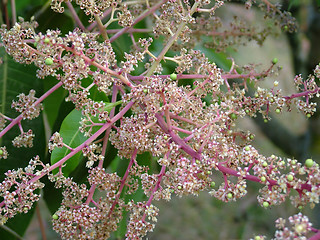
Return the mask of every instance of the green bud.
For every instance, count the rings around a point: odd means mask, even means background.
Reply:
[[[53,59],[52,58],[49,58],[45,59],[45,64],[48,65],[48,66],[53,64]]]
[[[288,31],[288,26],[286,24],[284,27],[283,25],[283,30],[286,31]]]
[[[311,114],[309,112],[306,116],[308,117],[306,118],[310,118],[311,116]]]
[[[305,162],[305,166],[309,168],[313,166],[314,162],[312,159],[307,159]]]
[[[45,38],[44,41],[44,43],[49,43],[50,41],[50,39],[49,38]]]
[[[143,91],[144,93],[148,93],[148,89],[143,89]]]
[[[171,80],[176,80],[177,78],[177,74],[173,73],[170,75]]]
[[[228,193],[227,196],[228,199],[230,199],[234,196],[233,195],[232,193]]]
[[[195,164],[200,164],[200,161],[198,160],[194,161],[197,163]]]
[[[246,151],[249,151],[250,149],[249,145],[248,147],[247,145],[245,148]]]
[[[272,63],[273,64],[277,64],[278,63],[278,59],[277,58],[273,58]]]
[[[164,139],[167,140],[168,138],[168,136],[164,135]]]
[[[233,120],[237,119],[237,114],[233,113],[231,113],[230,116],[231,119]]]
[[[266,119],[264,119],[264,123],[267,123],[269,121]]]
[[[262,164],[263,167],[267,167],[268,165],[268,164],[265,160]]]
[[[304,207],[300,205],[299,207],[298,205],[298,209],[301,211],[303,208]]]
[[[213,180],[210,185],[213,189],[214,188],[216,184]]]
[[[259,236],[255,236],[254,240],[261,240],[261,237]]]
[[[292,160],[291,163],[292,165],[296,165],[296,160]]]
[[[254,139],[254,135],[251,134],[250,137],[251,140]]]
[[[52,219],[57,220],[59,218],[57,214],[53,214],[55,215],[52,215]]]
[[[263,207],[267,208],[268,206],[269,208],[269,203],[265,201],[264,203],[263,201]]]
[[[260,178],[261,182],[265,182],[266,181],[266,177],[263,176]]]
[[[176,187],[180,190],[182,189],[182,186],[180,186]]]
[[[292,176],[294,175],[289,174],[291,175],[287,175],[287,179],[290,183],[292,181],[294,177]]]
[[[0,155],[3,155],[3,151],[4,150],[0,149]]]
[[[278,115],[281,111],[278,107],[275,111]]]
[[[38,43],[39,42],[34,42],[33,46],[34,44],[34,47],[37,47]]]
[[[28,207],[24,207],[23,210],[25,212],[29,210],[29,208]]]

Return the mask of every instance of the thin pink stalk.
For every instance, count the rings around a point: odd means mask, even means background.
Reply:
[[[298,93],[293,94],[289,96],[285,96],[284,98],[288,100],[295,98],[302,97],[308,97],[309,94],[314,94],[320,91],[320,88],[317,87],[317,88],[311,91],[306,91]]]
[[[172,126],[172,130],[174,130],[184,133],[188,134],[192,134],[192,131],[187,130],[174,126]]]
[[[149,29],[138,29],[132,28],[130,29],[129,29],[125,32],[128,33],[149,33],[153,31]],[[123,29],[110,29],[106,31],[108,32],[106,33],[115,34],[122,30]]]
[[[161,185],[162,178],[165,174],[166,167],[164,164],[161,168],[161,170],[158,176],[158,179],[156,183],[148,200],[145,206],[145,207],[149,207],[151,204],[153,200],[155,192],[160,188],[160,183]],[[142,218],[142,221],[144,221],[146,217],[146,213],[145,212]]]
[[[39,104],[46,98],[55,91],[62,86],[63,83],[61,82],[59,82],[39,98],[33,103],[33,106],[37,106]],[[7,127],[0,132],[0,138],[5,134],[15,125],[20,123],[23,118],[23,114],[21,114],[13,120],[12,121]]]
[[[161,0],[161,1],[149,9],[147,10],[136,18],[132,25],[124,28],[118,32],[113,36],[110,38],[110,42],[112,42],[118,38],[123,34],[125,33],[135,25],[149,15],[153,13],[159,8],[160,8],[162,4],[166,2],[168,0]]]
[[[170,135],[171,139],[180,146],[181,149],[183,150],[192,157],[196,159],[201,159],[201,154],[196,151],[186,144],[184,140],[183,140],[171,130],[170,132],[169,130],[166,123],[162,117],[159,113],[155,114],[155,115],[157,119],[157,122],[160,127],[166,134]]]
[[[320,238],[320,231],[314,235],[307,240],[319,240]]]
[[[107,9],[103,14],[101,19],[103,19],[109,15],[112,11],[112,8],[111,7]],[[94,28],[96,27],[97,23],[98,22],[94,22],[90,24],[87,28],[88,31],[90,31]]]
[[[108,122],[103,125],[100,129],[89,138],[80,145],[78,147],[74,148],[74,150],[57,162],[50,167],[48,172],[50,172],[55,169],[61,167],[65,162],[76,154],[92,142],[106,130],[109,128],[118,120],[131,108],[134,103],[135,102],[131,101],[114,117]],[[35,182],[42,178],[43,176],[47,175],[47,171],[45,171],[40,174],[40,175],[35,177],[28,182],[28,184],[34,183]],[[4,201],[0,203],[0,207],[2,207],[5,203]]]
[[[71,2],[67,1],[65,2],[67,6],[68,7],[71,14],[76,23],[82,31],[86,31],[86,28],[85,27],[78,16]]]
[[[11,6],[12,20],[12,25],[15,25],[17,17],[16,13],[16,9],[15,0],[11,0]]]
[[[105,67],[98,63],[93,60],[95,59],[90,59],[90,58],[86,56],[82,53],[76,51],[72,48],[64,46],[65,45],[59,45],[69,51],[73,52],[75,55],[79,56],[87,63],[100,69],[105,72],[110,74],[111,75],[116,77],[122,81],[122,83],[130,87],[133,87],[132,83],[125,77],[120,74],[122,73],[119,73],[110,69],[107,67]]]
[[[115,200],[114,200],[112,205],[109,211],[107,216],[110,217],[110,216],[119,200],[121,194],[125,185],[127,179],[129,175],[130,171],[131,168],[136,159],[137,153],[138,150],[135,148],[125,173],[121,181],[121,183]]]
[[[109,133],[110,135],[111,128],[108,128],[105,133],[105,135],[103,139],[102,153],[101,153],[104,157],[105,155],[109,138]],[[88,204],[93,201],[93,196],[96,188],[96,184],[93,184],[90,188],[88,197],[87,198],[85,203]],[[113,88],[112,102],[116,102],[117,92],[117,88],[114,83]],[[115,106],[110,112],[109,117],[111,120],[114,116],[115,110]],[[101,169],[102,169],[104,161],[104,159],[103,159],[99,161],[98,167]]]
[[[225,174],[231,175],[233,176],[240,177],[240,176],[239,172],[230,168],[223,166],[222,162],[221,164],[220,162],[217,166],[219,170],[220,171]],[[261,180],[259,177],[253,176],[249,174],[248,174],[243,178],[254,182],[261,182]],[[307,191],[311,191],[311,185],[309,184],[301,184],[301,189],[306,189]],[[278,184],[276,180],[268,179],[269,185],[270,186],[278,185]],[[291,185],[289,184],[286,185],[290,188],[291,188]]]
[[[158,176],[158,179],[156,184],[155,185],[155,186],[152,191],[151,195],[148,200],[146,204],[146,206],[150,206],[151,203],[154,197],[155,192],[159,189],[162,178],[165,174],[166,167],[164,164],[161,168],[161,170]]]
[[[220,76],[224,79],[235,79],[239,78],[244,79],[252,77],[260,77],[267,76],[267,75],[270,70],[269,69],[265,71],[260,73],[255,73],[241,74],[233,73],[223,74]],[[177,74],[177,80],[182,79],[199,79],[208,78],[209,76],[210,75],[194,74]],[[130,80],[135,81],[143,80],[146,77],[142,75],[137,76],[133,76],[129,75]],[[170,75],[158,75],[156,76],[164,79],[165,78],[170,78]]]
[[[184,122],[194,125],[196,125],[196,127],[200,126],[191,120],[183,117],[181,117],[181,116],[170,113],[170,117]]]

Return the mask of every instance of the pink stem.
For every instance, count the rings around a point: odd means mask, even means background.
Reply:
[[[112,128],[108,128],[105,133],[105,135],[103,139],[102,153],[101,153],[104,157],[105,155],[107,146],[110,132]],[[94,184],[90,187],[89,194],[85,203],[88,204],[91,202],[93,202],[93,196],[96,188],[96,184]],[[117,92],[117,88],[114,83],[113,88],[112,102],[115,102],[116,100]],[[110,112],[109,116],[111,120],[112,117],[113,118],[115,110],[115,106]],[[101,169],[103,167],[104,159],[102,160],[100,160],[98,166]]]
[[[131,101],[114,117],[108,122],[103,125],[100,129],[84,142],[67,155],[60,160],[54,164],[49,168],[49,171],[42,172],[40,175],[35,177],[28,182],[28,184],[34,183],[44,176],[48,174],[46,173],[49,172],[59,167],[59,168],[69,159],[88,145],[93,141],[107,129],[109,128],[118,120],[131,108],[134,103],[135,102]],[[0,207],[2,207],[5,203],[4,201],[0,203]]]
[[[39,104],[52,93],[62,86],[63,83],[61,82],[59,82],[39,98],[33,103],[33,106],[37,106]],[[4,129],[0,132],[0,138],[7,132],[15,125],[19,123],[23,118],[23,114],[21,114],[16,118]]]
[[[302,97],[306,97],[310,94],[314,94],[320,91],[320,88],[317,87],[315,90],[311,91],[306,91],[298,93],[293,94],[290,96],[285,96],[284,98],[288,100],[295,98]]]
[[[117,33],[113,36],[110,38],[110,42],[112,42],[118,38],[123,34],[133,27],[136,24],[149,15],[156,11],[161,5],[167,1],[168,0],[161,0],[161,1],[152,7],[148,10],[146,11],[136,18],[132,25],[124,28]]]
[[[86,31],[86,29],[84,25],[82,23],[75,10],[73,7],[71,2],[67,1],[65,2],[68,7],[70,11],[72,16],[76,23],[82,31]]]
[[[109,8],[104,12],[102,17],[101,20],[105,18],[107,16],[112,12],[112,8],[111,7]],[[88,31],[91,31],[95,26],[96,28],[97,23],[95,20],[94,22],[90,24],[87,28]]]
[[[308,239],[309,240],[319,240],[320,238],[320,231],[317,232],[319,233],[317,233]]]
[[[147,202],[145,206],[148,207],[150,206],[152,201],[154,197],[155,192],[159,189],[161,182],[162,178],[165,174],[166,167],[167,166],[163,165],[160,172],[158,176],[158,179]],[[146,216],[146,214],[145,212],[142,218],[142,221],[144,221]]]
[[[128,178],[130,171],[130,170],[132,166],[135,161],[137,153],[137,150],[136,147],[133,153],[130,161],[125,173],[121,181],[120,187],[118,192],[117,195],[117,196],[112,205],[107,216],[110,217],[110,216],[116,205],[117,204],[120,197],[122,191],[125,185],[126,181],[127,177]]]
[[[156,113],[155,116],[156,116],[158,125],[159,125],[166,134],[170,135],[172,140],[178,144],[182,150],[183,150],[192,157],[196,159],[201,159],[201,154],[197,152],[188,145],[177,135],[171,130],[172,131],[169,131],[167,125],[162,117],[159,113]]]

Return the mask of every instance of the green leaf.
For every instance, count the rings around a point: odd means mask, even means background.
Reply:
[[[21,93],[28,94],[31,89],[35,89],[37,98],[43,94],[42,87],[42,81],[36,78],[36,68],[32,65],[23,65],[15,62],[9,55],[5,53],[4,49],[0,47],[0,58],[2,59],[2,63],[0,66],[0,112],[8,117],[15,118],[20,114],[11,108],[12,100],[17,100],[16,96]],[[21,133],[16,125],[4,135],[0,140],[0,146],[6,146],[9,153],[8,159],[0,159],[0,182],[6,176],[3,174],[9,170],[21,168],[27,166],[30,159],[39,154],[40,159],[44,159],[46,145],[42,115],[39,116],[39,117],[30,121],[26,120],[22,121],[22,126],[25,132],[31,129],[35,135],[32,148],[16,148],[12,146],[12,140]],[[10,228],[21,236],[24,234],[33,216],[33,210],[28,214],[19,214],[7,223],[11,223]],[[1,239],[16,239],[13,237],[6,237],[6,230],[0,228],[0,233]]]
[[[53,215],[61,205],[62,197],[62,188],[58,189],[54,187],[54,184],[45,177],[43,181],[44,182],[46,186],[43,190],[43,197],[49,210]],[[70,112],[74,109],[74,105],[70,102],[62,102],[59,107],[59,111],[57,117],[53,126],[52,131],[53,132],[59,131],[61,125],[63,121]],[[45,164],[51,162],[50,157],[52,157],[48,154],[46,158],[46,160]]]
[[[290,11],[292,7],[297,7],[301,4],[301,0],[291,0],[289,3],[288,10]]]
[[[23,236],[28,226],[31,221],[35,211],[35,206],[27,213],[26,214],[22,213],[17,214],[14,218],[8,220],[5,226],[11,230],[9,231],[5,228],[0,228],[0,233],[1,239],[10,240],[14,240],[19,239],[13,234],[9,232],[12,231],[19,235],[19,236]]]
[[[120,101],[109,103],[105,103],[105,111],[109,112],[115,107],[121,104],[122,103],[121,99]],[[91,120],[95,123],[102,123],[99,120],[98,116],[94,117],[91,117]],[[100,126],[94,126],[91,133],[93,134],[100,129]]]
[[[42,8],[37,16],[36,20],[41,23],[37,29],[38,31],[45,32],[49,29],[59,29],[63,35],[74,29],[74,24],[72,18],[66,14],[62,14],[55,12],[49,7],[46,8],[43,9]]]
[[[232,64],[232,61],[229,59],[228,58],[227,54],[220,52],[222,53],[218,53],[216,52],[212,49],[204,47],[199,45],[200,46],[196,46],[196,49],[201,50],[201,52],[203,52],[209,60],[215,63],[221,68],[225,70],[229,70]]]
[[[62,189],[60,188],[55,188],[55,184],[53,182],[49,181],[47,177],[44,177],[43,182],[45,184],[45,188],[43,188],[43,198],[51,214],[54,214],[58,209],[61,205],[62,199]]]
[[[78,146],[84,142],[87,138],[81,133],[79,128],[82,115],[81,111],[74,109],[71,113],[70,112],[63,121],[59,132],[62,138],[64,143],[68,145],[69,147],[74,148]],[[81,151],[74,155],[74,156],[67,160],[62,170],[64,175],[67,176],[76,168],[78,164],[81,159]],[[61,148],[55,148],[51,155],[51,164],[54,164],[70,153],[70,150],[65,147]],[[57,173],[58,169],[55,169],[54,173]]]
[[[68,114],[68,115],[63,121],[59,132],[65,144],[72,148],[76,148],[81,144],[87,139],[84,134],[79,131],[80,123],[82,116],[81,111],[75,109]],[[81,152],[79,152],[68,160],[63,168],[63,172],[65,176],[69,176],[72,171],[76,169],[81,159]],[[65,147],[61,148],[55,148],[51,155],[51,165],[57,162],[71,152],[68,148]],[[109,112],[116,106],[122,103],[122,101],[118,101],[111,103],[106,103],[105,110]],[[100,127],[94,127],[91,133],[95,133]],[[92,118],[93,122],[98,122],[97,116]],[[58,170],[55,170],[52,172],[57,173]]]
[[[67,91],[61,87],[58,89],[46,98],[43,103],[44,105],[44,109],[50,128],[53,129],[55,122],[58,117],[60,107],[67,93]],[[45,91],[49,90],[52,87],[58,83],[59,82],[52,77],[49,77],[44,80],[44,87]]]
[[[109,99],[107,95],[103,92],[98,90],[98,88],[95,84],[92,88],[91,86],[89,93],[90,93],[89,98],[90,98],[95,101],[98,101],[109,102]],[[86,88],[87,87],[92,84],[93,80],[91,76],[89,77],[81,80],[81,85]]]

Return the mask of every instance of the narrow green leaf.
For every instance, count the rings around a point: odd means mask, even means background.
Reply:
[[[21,213],[17,214],[14,218],[8,220],[8,221],[5,225],[6,227],[10,229],[10,230],[5,229],[7,228],[0,228],[0,233],[1,239],[10,240],[14,240],[18,239],[11,231],[18,235],[22,237],[24,234],[31,221],[35,211],[35,206],[27,213]]]
[[[75,109],[68,114],[68,115],[63,121],[59,132],[65,144],[72,148],[75,148],[84,142],[87,138],[84,134],[79,131],[80,123],[82,116],[81,111]],[[72,171],[76,169],[81,159],[81,152],[79,152],[68,160],[63,168],[63,172],[65,176],[69,176]],[[51,165],[57,162],[71,152],[66,146],[62,148],[55,148],[51,155]],[[118,101],[113,103],[106,103],[105,110],[110,112],[112,108],[122,103],[122,101]],[[92,133],[97,131],[100,127],[94,127]],[[98,122],[97,117],[91,119],[95,122]],[[55,170],[54,173],[55,173],[59,170]]]
[[[0,112],[11,118],[15,118],[20,114],[10,107],[13,100],[17,100],[17,94],[24,93],[27,95],[31,89],[35,89],[37,98],[43,94],[42,87],[42,81],[36,78],[36,68],[32,65],[23,65],[15,62],[9,55],[5,53],[4,49],[0,47],[0,59],[2,59],[2,64],[0,64],[0,99],[1,103],[0,108]],[[46,145],[42,115],[39,116],[39,117],[31,121],[27,120],[22,121],[22,126],[25,132],[31,129],[35,135],[32,148],[15,148],[12,144],[12,140],[21,133],[16,125],[0,139],[0,146],[6,146],[9,153],[8,159],[0,159],[0,182],[6,176],[3,174],[9,170],[21,168],[27,166],[30,159],[39,154],[40,159],[44,159]],[[33,211],[27,214],[18,214],[6,224],[11,230],[23,236],[33,216]],[[0,232],[1,239],[16,239],[15,237],[7,235],[7,231],[2,228],[1,227]]]
[[[61,87],[60,88],[50,95],[44,100],[44,110],[46,114],[50,128],[53,129],[56,119],[57,119],[61,103],[62,103],[67,93],[67,91]],[[48,90],[56,84],[57,84],[57,79],[56,81],[53,77],[49,77],[44,80],[44,88],[46,91]]]
[[[62,197],[62,190],[60,189],[55,188],[54,183],[50,182],[46,176],[43,181],[44,182],[46,186],[43,190],[43,197],[49,210],[53,215],[61,205]],[[60,105],[56,120],[55,121],[51,132],[55,132],[59,131],[60,127],[61,126],[63,121],[67,116],[74,108],[74,105],[70,102],[63,102]],[[45,164],[50,163],[51,161],[49,153],[46,157]]]
[[[215,63],[221,68],[224,70],[229,70],[232,64],[232,61],[229,59],[228,58],[227,54],[223,53],[218,53],[211,49],[202,46],[198,46],[195,48],[202,51],[200,52],[203,52],[209,60]]]
[[[74,148],[78,146],[86,140],[87,138],[81,133],[79,128],[82,115],[80,111],[75,109],[70,113],[69,113],[62,123],[59,133],[63,139],[63,142],[69,146],[69,147]],[[68,176],[77,166],[80,160],[81,156],[81,152],[78,152],[66,162],[62,170],[65,176]],[[70,150],[65,147],[61,148],[55,148],[51,155],[51,165],[57,162],[71,152]],[[58,170],[54,171],[55,174]]]

